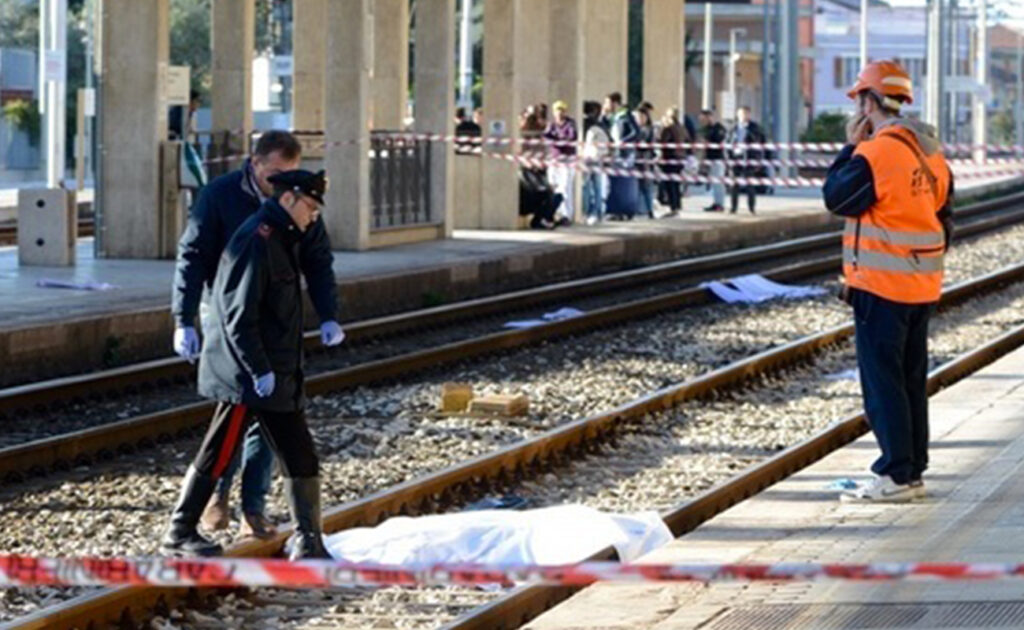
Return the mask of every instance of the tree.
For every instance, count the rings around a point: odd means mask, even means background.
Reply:
[[[0,48],[22,48],[32,50],[38,49],[38,16],[39,10],[37,2],[26,2],[22,0],[1,0],[0,5]]]
[[[846,138],[846,129],[847,117],[845,114],[834,112],[823,112],[816,117],[812,122],[810,126],[800,137],[801,142],[845,142]]]
[[[212,82],[211,71],[211,7],[210,0],[172,0],[170,4],[170,62],[175,65],[188,65],[191,70],[190,78],[192,89],[199,91],[202,99],[208,101]]]

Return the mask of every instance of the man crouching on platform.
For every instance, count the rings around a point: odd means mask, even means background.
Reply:
[[[286,492],[297,533],[291,559],[329,557],[322,543],[319,464],[304,414],[302,338],[303,308],[298,251],[303,232],[317,220],[327,184],[324,174],[292,169],[269,178],[275,193],[234,233],[221,258],[212,290],[210,320],[199,366],[198,393],[219,403],[198,453],[184,478],[182,491],[160,548],[163,553],[174,556],[219,555],[223,548],[197,532],[197,524],[218,480],[235,454],[249,418],[253,416],[283,466]]]

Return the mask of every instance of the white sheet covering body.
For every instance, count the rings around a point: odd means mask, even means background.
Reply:
[[[630,514],[610,514],[580,505],[567,505],[530,510],[489,510],[417,517],[394,517],[376,527],[346,530],[326,537],[325,544],[334,558],[345,561],[399,565],[446,563],[559,565],[579,562],[610,545],[614,545],[621,560],[629,562],[673,539],[672,534],[655,511]]]

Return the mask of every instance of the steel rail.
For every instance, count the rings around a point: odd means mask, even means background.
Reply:
[[[506,330],[310,376],[305,382],[308,395],[317,395],[390,379],[482,356],[618,324],[674,308],[708,302],[712,299],[706,290],[697,286],[678,291],[594,310],[579,316],[531,328]],[[0,449],[0,479],[16,479],[26,473],[37,474],[88,462],[89,453],[112,454],[116,451],[128,451],[151,442],[155,436],[181,435],[203,425],[209,418],[215,406],[213,402],[200,402]],[[782,283],[833,271],[840,262],[840,257],[831,256],[777,269],[764,274],[771,279]]]
[[[655,282],[695,280],[702,274],[718,274],[730,269],[785,256],[811,253],[839,244],[842,232],[833,231],[771,244],[692,258],[522,290],[346,324],[347,344],[359,343],[386,336],[454,324],[476,318],[520,310],[535,306],[607,293]],[[0,389],[0,418],[13,415],[23,410],[40,410],[76,400],[90,400],[109,394],[141,388],[146,385],[186,381],[194,377],[194,366],[177,357],[168,357],[86,374],[70,376]],[[961,207],[954,213],[958,220],[969,219],[1024,203],[1024,192]],[[1024,208],[981,220],[959,229],[979,233],[1024,221]],[[305,334],[306,351],[321,352],[317,330]]]
[[[436,512],[537,472],[550,470],[587,451],[629,423],[641,421],[644,417],[714,393],[741,386],[755,378],[812,359],[814,355],[851,337],[854,325],[847,323],[757,354],[590,417],[562,425],[534,437],[332,508],[324,515],[324,531],[330,533],[353,527],[374,525],[393,515]],[[0,630],[16,629],[98,627],[113,623],[130,624],[156,611],[163,612],[183,597],[199,598],[196,592],[184,589],[167,590],[139,587],[120,587],[82,596],[0,626]],[[835,427],[825,432],[828,437],[817,436],[741,474],[740,480],[731,480],[665,516],[671,530],[680,533],[815,459],[811,456],[827,447],[836,448],[845,443],[833,434]],[[522,588],[456,622],[453,628],[488,628],[514,627],[572,593],[569,589]],[[929,376],[930,393],[1023,343],[1024,326],[952,362]],[[993,288],[1024,279],[1024,264],[1011,266],[953,286],[945,292],[941,306],[946,307]],[[292,529],[286,528],[270,541],[250,541],[230,547],[226,553],[233,556],[264,556],[279,553]]]
[[[757,464],[689,500],[662,513],[663,520],[674,536],[680,537],[733,506],[814,463],[866,434],[870,429],[864,413],[852,415],[841,421]],[[511,630],[525,624],[582,589],[569,587],[527,586],[514,589],[497,600],[478,608],[443,626],[441,630]],[[965,353],[933,370],[928,377],[928,394],[932,395],[991,363],[1024,344],[1024,324],[973,350]],[[591,556],[588,560],[607,560],[616,558],[615,548],[609,547]]]
[[[507,330],[348,367],[311,376],[307,382],[307,392],[312,395],[341,390],[397,377],[473,358],[621,323],[674,308],[708,302],[710,298],[706,291],[697,287],[690,288],[594,310],[578,317],[524,330]],[[92,459],[106,459],[118,452],[125,453],[158,441],[186,435],[204,425],[213,410],[213,403],[199,402],[0,449],[0,479],[18,479],[27,474],[42,474],[49,470],[60,470],[89,463]],[[785,282],[822,274],[838,268],[841,262],[838,255],[780,268],[766,273],[773,280]],[[973,222],[958,229],[960,237],[981,233],[1024,219],[1024,209]],[[164,380],[176,379],[173,363],[185,363],[179,360],[160,360],[146,365]],[[41,396],[46,392],[37,385],[8,389],[11,399],[22,395]],[[65,378],[66,387],[82,390],[89,388],[90,376]],[[106,378],[117,378],[131,373],[131,367],[108,371]],[[490,303],[503,303],[507,296],[482,299]],[[412,321],[405,314],[384,319]],[[680,265],[672,263],[660,267]]]
[[[408,374],[471,358],[619,323],[673,308],[705,302],[709,299],[706,291],[693,287],[682,290],[596,310],[579,317],[530,329],[505,331],[353,366],[309,377],[306,390],[312,395],[353,387]],[[117,452],[130,452],[136,448],[149,446],[155,441],[185,435],[203,425],[213,410],[212,403],[200,402],[0,449],[0,479],[16,479],[25,474],[40,474],[52,469],[58,470],[88,463],[93,458],[103,459],[111,457]],[[829,257],[783,268],[767,274],[773,280],[789,281],[826,272],[839,266],[839,257]],[[961,236],[996,229],[1024,210],[975,222],[960,229]],[[161,360],[159,368],[166,368],[166,363]],[[79,381],[74,387],[86,386]]]

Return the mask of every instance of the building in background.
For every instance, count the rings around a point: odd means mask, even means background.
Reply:
[[[746,105],[752,109],[754,119],[764,122],[766,129],[772,129],[771,113],[775,99],[772,90],[777,83],[770,74],[766,78],[764,70],[766,66],[771,73],[774,63],[776,32],[775,1],[765,7],[765,0],[752,0],[750,4],[714,4],[713,9],[713,31],[712,54],[714,105],[724,121],[731,120],[731,112],[727,105],[727,90],[729,71],[730,29],[745,28],[747,34],[737,38],[737,88],[736,107]],[[798,122],[798,130],[806,128],[813,105],[814,96],[816,39],[814,13],[814,0],[800,0],[798,27],[800,70],[799,80],[802,109]],[[686,28],[692,54],[702,55],[704,48],[704,5],[699,3],[686,3]],[[703,76],[702,66],[699,62],[687,72],[686,95],[686,111],[692,115],[701,110]]]
[[[14,183],[38,180],[42,175],[41,119],[36,119],[36,134],[33,138],[29,128],[19,128],[6,116],[0,116],[0,183]],[[22,103],[38,116],[37,52],[31,50],[0,48],[0,107],[16,106]]]

